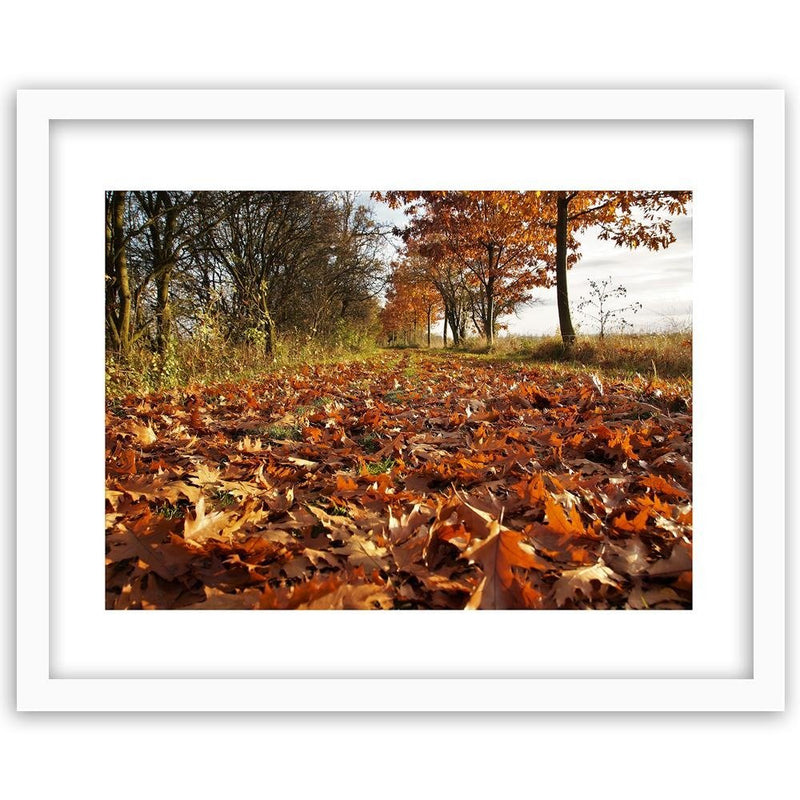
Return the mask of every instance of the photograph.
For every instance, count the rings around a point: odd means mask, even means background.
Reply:
[[[552,610],[680,611],[692,609],[693,191],[658,189],[534,189],[397,189],[243,190],[108,189],[105,195],[105,608],[109,610]]]

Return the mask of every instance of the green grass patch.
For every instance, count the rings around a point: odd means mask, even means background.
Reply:
[[[281,440],[302,441],[302,430],[297,426],[273,425],[263,428],[263,435],[272,440]]]
[[[168,502],[166,502],[157,509],[157,513],[167,519],[172,519],[183,518],[188,507],[188,504],[180,503],[174,505]]]
[[[385,402],[393,404],[400,404],[405,396],[404,392],[397,390],[392,390],[383,394],[383,398]]]
[[[376,475],[390,471],[396,462],[392,458],[388,457],[379,461],[368,463],[366,467],[367,472],[372,475]]]
[[[224,508],[232,505],[236,503],[236,497],[233,493],[217,488],[212,492],[212,497],[217,504]]]

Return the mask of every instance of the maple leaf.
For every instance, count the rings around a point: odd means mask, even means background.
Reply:
[[[176,608],[182,608],[204,599],[205,595],[201,587],[186,582],[180,578],[170,581],[163,578],[155,571],[143,576],[140,583],[140,601],[143,609]]]
[[[421,526],[425,525],[431,521],[433,512],[431,508],[420,504],[415,504],[409,513],[402,514],[399,518],[394,516],[390,506],[389,511],[388,530],[390,538],[393,543],[400,544],[409,539]]]
[[[106,465],[106,469],[109,474],[135,474],[137,470],[137,466],[136,451],[129,449],[117,449],[107,457]]]
[[[138,535],[130,529],[124,527],[105,537],[108,550],[108,557],[111,563],[136,558],[167,581],[187,572],[197,557],[197,553],[189,548],[179,537],[171,537],[167,543],[162,542],[163,535],[157,532],[149,535]]]
[[[536,473],[531,479],[520,481],[511,487],[519,494],[520,498],[527,502],[529,505],[534,506],[545,501],[549,498],[549,494],[545,487],[541,473]]]
[[[189,473],[189,476],[195,478],[197,482],[200,486],[213,485],[217,483],[221,474],[221,470],[217,468],[209,467],[205,463],[201,463],[196,465],[193,471]]]
[[[290,464],[310,470],[315,470],[320,466],[320,462],[291,456],[287,456],[285,460]]]
[[[350,585],[343,583],[341,576],[332,576],[327,578],[315,579],[287,589],[274,589],[266,586],[259,601],[259,608],[280,609],[309,609],[313,610],[334,609],[359,609],[392,608],[392,601],[383,587],[372,584],[362,584]]]
[[[651,576],[662,576],[675,575],[692,570],[692,550],[691,545],[681,540],[677,540],[674,544],[669,558],[657,560],[649,569],[647,573]]]
[[[681,598],[675,590],[669,587],[657,587],[647,590],[643,589],[641,582],[637,581],[632,588],[628,596],[627,605],[633,609],[647,609],[654,608],[667,604],[671,607],[681,607],[682,602]]]
[[[657,475],[650,475],[640,479],[640,483],[644,486],[650,488],[655,492],[669,496],[674,497],[684,498],[688,496],[686,490],[679,486],[668,481],[662,477]]]
[[[619,530],[637,533],[646,530],[649,513],[647,508],[643,509],[630,521],[624,513],[612,519],[612,524]]]
[[[324,510],[313,505],[308,505],[307,508],[320,524],[326,528],[334,537],[346,539],[353,535],[358,533],[358,529],[353,520],[344,515],[330,514]]]
[[[609,565],[618,573],[630,576],[642,575],[647,573],[651,565],[647,548],[639,538],[634,538],[630,543],[623,547],[619,547],[612,544],[608,547],[605,558]]]
[[[345,474],[338,474],[336,477],[336,487],[334,492],[334,496],[351,496],[358,492],[359,487],[357,482],[350,476]]]

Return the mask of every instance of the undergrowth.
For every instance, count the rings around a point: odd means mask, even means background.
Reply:
[[[274,369],[292,365],[341,363],[373,355],[377,349],[372,338],[354,335],[326,341],[280,338],[276,344],[274,359],[268,358],[262,347],[246,343],[234,346],[218,341],[195,340],[172,342],[166,354],[162,357],[145,348],[135,349],[124,363],[112,354],[106,356],[105,382],[107,398],[111,399],[133,394],[141,395],[194,384],[208,384],[220,382],[253,380]]]
[[[381,354],[384,361],[394,361],[393,351],[399,348],[380,348],[367,336],[334,342],[300,341],[283,338],[278,341],[274,360],[267,359],[262,348],[247,344],[232,347],[215,342],[173,342],[164,358],[145,349],[135,350],[124,364],[112,356],[106,357],[106,393],[109,400],[132,394],[142,395],[192,384],[254,380],[274,369],[290,365],[343,363]],[[456,348],[414,348],[418,351],[447,358],[459,354],[472,360],[533,362],[553,369],[570,371],[590,369],[608,377],[630,378],[637,375],[650,379],[681,380],[692,383],[692,331],[663,333],[611,334],[602,339],[596,336],[579,336],[571,351],[565,348],[560,337],[531,337],[513,336],[498,338],[490,352],[481,339],[471,339]],[[383,402],[396,403],[402,398],[402,392],[395,388],[384,395]],[[417,378],[417,367],[412,363],[403,368],[402,375],[409,379]]]

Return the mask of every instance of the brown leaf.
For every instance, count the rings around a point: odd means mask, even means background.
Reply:
[[[392,608],[393,604],[388,594],[379,586],[371,584],[363,585],[345,585],[341,586],[333,592],[316,598],[306,603],[299,605],[298,608],[319,610],[326,609],[337,609],[348,610],[361,609]]]
[[[262,594],[261,590],[254,588],[245,589],[239,592],[224,592],[217,589],[205,587],[206,600],[183,607],[187,610],[230,610],[253,609],[257,607]]]
[[[225,531],[232,515],[220,511],[205,514],[205,497],[201,495],[196,505],[194,517],[187,511],[184,521],[184,538],[188,541],[200,543],[212,538],[223,539],[230,536],[230,531]]]
[[[605,586],[618,588],[619,584],[617,575],[600,559],[595,565],[564,571],[554,585],[554,595],[556,603],[560,608],[570,601],[580,602],[581,597],[591,602],[598,595],[598,590]]]
[[[464,556],[478,563],[485,573],[485,578],[470,600],[469,608],[498,609],[513,607],[513,596],[511,587],[515,579],[513,568],[546,570],[550,566],[536,555],[534,548],[524,542],[521,533],[502,528],[498,521],[491,521],[490,526],[490,534],[488,538],[465,551]]]

